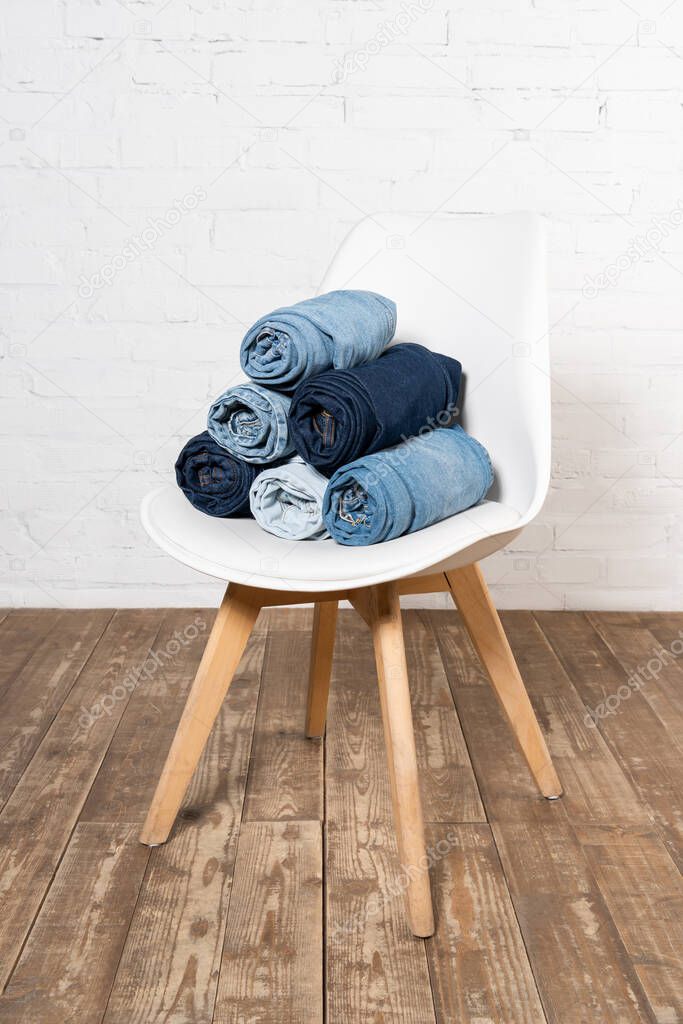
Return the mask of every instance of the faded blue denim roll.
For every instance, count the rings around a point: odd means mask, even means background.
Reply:
[[[322,517],[322,502],[328,480],[296,456],[290,461],[278,467],[265,469],[252,483],[250,491],[250,505],[253,517],[264,530],[279,537],[291,540],[307,540],[320,539],[328,536]]]
[[[461,378],[461,365],[457,360],[431,351],[420,345],[401,343],[390,347],[376,360],[355,368],[328,371],[301,383],[293,395],[289,416],[290,435],[298,453],[323,474],[330,476],[338,468],[360,457],[395,445],[401,441],[437,426],[445,426],[454,419]]]
[[[302,380],[331,368],[346,368],[368,362],[378,357],[393,336],[396,328],[396,306],[393,301],[373,292],[357,290],[338,290],[279,309],[260,319],[251,327],[242,341],[240,356],[242,368],[251,379],[265,386],[291,393]]]
[[[246,383],[229,388],[214,402],[209,411],[207,422],[207,429],[214,440],[237,457],[251,463],[269,463],[291,454],[295,450],[289,435],[288,416],[291,398],[253,383]]]
[[[392,539],[424,528],[475,505],[483,499],[493,482],[491,463],[485,448],[457,425],[436,429],[427,435],[413,438],[394,447],[359,459],[337,471],[329,482],[323,501],[323,520],[332,538],[340,544],[356,546],[372,544]]]
[[[176,480],[186,497],[194,507],[209,515],[217,517],[250,517],[249,488],[262,468],[238,459],[221,446],[205,431],[189,440],[181,451],[175,465]]]

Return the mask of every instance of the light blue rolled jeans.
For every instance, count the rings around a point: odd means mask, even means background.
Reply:
[[[393,301],[373,292],[358,290],[337,290],[277,310],[258,320],[245,335],[241,345],[240,357],[242,368],[250,378],[260,384],[290,393],[302,380],[331,368],[342,369],[366,363],[378,357],[394,335],[396,324],[396,306]]]
[[[217,443],[244,461],[257,464],[268,463],[284,457],[294,451],[294,446],[290,439],[288,425],[288,414],[291,401],[288,396],[252,383],[246,383],[229,388],[217,398],[210,408],[207,421],[208,432]]]
[[[490,458],[484,447],[457,425],[435,429],[426,435],[413,437],[391,448],[360,458],[336,471],[330,480],[323,501],[323,520],[332,538],[340,544],[353,546],[368,545],[388,540],[419,530],[465,510],[481,501],[494,481]]]
[[[265,470],[253,482],[258,485],[250,489],[250,507],[255,520],[267,532],[289,540],[310,540],[326,538],[328,534],[323,522],[322,499],[329,480],[297,456],[285,464]]]

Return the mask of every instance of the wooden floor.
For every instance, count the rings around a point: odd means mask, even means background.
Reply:
[[[13,611],[0,618],[0,1021],[15,1024],[127,1024],[379,1022],[486,1024],[618,1024],[683,1022],[683,660],[660,652],[683,649],[683,616],[511,612],[502,616],[567,794],[554,804],[539,798],[455,612],[406,612],[405,627],[437,922],[436,936],[424,942],[410,936],[404,915],[370,637],[355,612],[340,614],[326,742],[303,738],[310,611],[262,612],[170,843],[150,851],[136,839],[214,615],[203,609],[167,611]],[[593,728],[585,713],[606,701],[607,714]]]

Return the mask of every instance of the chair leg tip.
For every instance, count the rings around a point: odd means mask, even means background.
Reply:
[[[560,790],[559,792],[551,794],[544,794],[546,800],[551,801],[555,801],[560,799],[564,794],[563,790]]]
[[[419,924],[411,923],[410,927],[413,935],[417,938],[426,939],[434,935],[435,929],[435,925],[433,920]]]
[[[168,835],[162,835],[156,834],[145,829],[144,828],[139,837],[140,844],[150,847],[156,847],[165,844],[168,838]]]

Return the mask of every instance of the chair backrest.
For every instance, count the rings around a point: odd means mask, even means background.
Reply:
[[[379,214],[361,221],[346,237],[326,274],[320,291],[344,288],[361,288],[377,291],[395,300],[398,308],[397,341],[414,341],[461,360],[466,381],[461,396],[463,426],[484,444],[491,454],[497,479],[490,497],[517,508],[526,523],[536,515],[545,497],[550,475],[551,445],[549,350],[543,221],[537,215],[522,213],[502,216],[462,215],[433,217]]]

